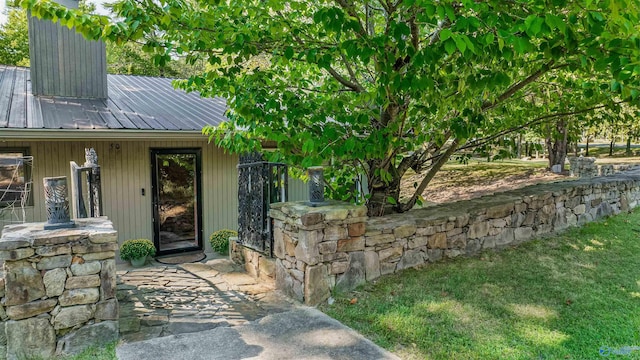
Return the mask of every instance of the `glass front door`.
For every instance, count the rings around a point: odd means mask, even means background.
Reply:
[[[201,149],[155,149],[151,151],[152,169],[154,242],[158,251],[158,255],[162,255],[202,249],[201,180]]]

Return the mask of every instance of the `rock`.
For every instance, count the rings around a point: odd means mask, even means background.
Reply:
[[[324,241],[339,240],[348,238],[348,231],[346,227],[342,226],[329,226],[324,229]]]
[[[80,241],[87,238],[87,234],[81,231],[74,229],[62,229],[60,230],[50,231],[46,231],[42,232],[34,237],[33,242],[33,247],[37,247],[53,245],[57,245]]]
[[[347,239],[338,240],[337,245],[337,252],[346,252],[359,251],[364,250],[365,246],[365,238],[361,236],[359,237],[355,237]]]
[[[8,320],[8,317],[5,311],[3,306],[0,303],[0,321],[4,321]],[[0,332],[0,339],[4,334]],[[0,359],[2,359],[2,354],[0,351]],[[0,345],[2,345],[1,343]]]
[[[13,261],[25,259],[30,257],[35,254],[35,250],[32,248],[19,248],[21,249],[9,250],[4,250],[0,251],[0,261],[4,261],[9,260]]]
[[[441,232],[442,233],[437,233],[433,235],[428,238],[428,247],[434,249],[446,249],[447,247],[447,241],[446,234]]]
[[[304,300],[304,295],[302,285],[299,281],[295,280],[288,270],[283,264],[282,259],[276,259],[276,288],[281,291],[286,295],[298,301],[303,302]]]
[[[44,246],[36,248],[36,254],[43,256],[56,256],[60,255],[71,254],[71,245],[69,244],[64,244],[62,245],[48,246]]]
[[[331,274],[339,274],[344,273],[348,268],[349,264],[348,260],[343,262],[333,262],[331,265]]]
[[[305,304],[313,306],[319,304],[328,299],[331,293],[330,290],[328,276],[326,267],[323,263],[318,265],[308,267],[306,273],[304,287],[304,296]]]
[[[318,245],[321,240],[319,235],[319,231],[316,230],[308,231],[303,230],[299,232],[299,240],[295,250],[295,257],[299,260],[304,262],[309,265],[313,265],[317,264],[320,260],[320,256],[319,252]]]
[[[117,231],[99,231],[101,232],[97,232],[89,234],[89,240],[90,242],[95,244],[112,243],[117,243],[117,237],[118,239]]]
[[[504,204],[493,206],[489,208],[488,208],[486,213],[488,219],[494,219],[505,218],[505,217],[510,215],[514,209],[514,204],[512,203],[506,203],[508,204]]]
[[[96,304],[95,315],[96,320],[118,320],[119,314],[119,310],[118,303],[117,299],[110,299]]]
[[[586,211],[586,205],[584,204],[580,204],[575,207],[574,207],[573,211],[575,215],[580,215],[585,213]]]
[[[86,261],[104,260],[107,259],[115,259],[115,252],[111,251],[106,251],[108,252],[91,253],[82,255],[82,258]]]
[[[101,262],[100,281],[100,300],[103,301],[115,298],[116,296],[116,267],[115,260],[106,260]]]
[[[415,225],[402,225],[400,226],[395,228],[393,231],[394,236],[398,239],[403,238],[407,238],[414,235],[415,234],[417,229]]]
[[[395,236],[391,234],[378,234],[380,235],[366,236],[366,237],[365,243],[366,241],[366,246],[370,247],[380,245],[380,244],[391,243],[395,241]]]
[[[351,237],[363,236],[366,232],[366,224],[363,222],[358,223],[349,224],[348,227],[348,235]]]
[[[407,250],[402,257],[398,265],[398,269],[403,269],[415,267],[420,265],[425,264],[424,253],[418,250]]]
[[[325,216],[325,220],[328,221],[333,221],[344,220],[348,217],[349,213],[349,209],[333,209],[330,211],[326,212]]]
[[[380,277],[381,273],[380,272],[380,263],[378,253],[375,251],[365,251],[365,275],[366,281],[370,281]]]
[[[71,264],[70,269],[74,276],[81,276],[97,274],[101,271],[101,263],[98,261],[90,261],[92,262],[87,262],[75,264]]]
[[[286,234],[284,234],[284,241],[285,251],[286,255],[291,256],[295,256],[295,249],[296,245],[293,241],[291,237]]]
[[[324,221],[323,220],[323,214],[319,213],[307,213],[301,216],[301,222],[303,226],[311,226],[319,224]]]
[[[89,305],[78,305],[80,306],[63,307],[60,311],[54,318],[52,322],[55,329],[57,330],[71,328],[84,323],[88,321],[93,318],[94,314],[93,306]]]
[[[20,320],[36,316],[53,310],[57,303],[56,299],[48,299],[46,300],[33,301],[25,304],[12,306],[7,307],[6,312],[7,316],[12,320]]]
[[[386,275],[394,273],[396,271],[397,263],[381,263],[381,275]]]
[[[440,261],[443,257],[443,250],[441,249],[428,249],[427,252],[429,260],[432,262]]]
[[[335,286],[338,291],[349,291],[360,285],[365,283],[365,256],[364,251],[359,251],[357,252],[353,252],[349,254],[349,267],[347,271],[337,277]]]
[[[102,244],[85,244],[75,245],[71,248],[74,254],[83,254],[94,253],[107,252],[114,251],[118,249],[118,243],[104,243]]]
[[[337,250],[337,241],[326,241],[319,244],[319,253],[322,254],[332,254],[336,252]]]
[[[19,261],[15,262],[7,262],[4,264],[5,270],[5,306],[18,305],[42,298],[46,294],[42,278],[39,272],[32,266],[30,262],[24,261]]]
[[[408,247],[411,249],[417,248],[419,247],[426,246],[429,238],[425,236],[415,236],[408,240]]]
[[[67,273],[65,269],[59,268],[47,271],[43,277],[43,281],[45,288],[46,292],[46,296],[51,297],[59,296],[64,292],[67,277]]]
[[[514,234],[516,242],[520,242],[525,241],[530,239],[534,236],[534,232],[532,228],[528,227],[522,227],[515,229],[515,234]]]
[[[275,227],[273,231],[274,241],[274,246],[273,250],[274,252],[274,256],[281,259],[285,258],[285,251],[284,236],[283,229],[279,227]]]
[[[60,256],[45,257],[40,260],[37,264],[37,270],[48,270],[58,268],[65,268],[70,266],[72,257],[71,255],[58,255]]]
[[[472,240],[468,240],[466,244],[466,254],[469,256],[476,255],[481,249],[480,240],[476,239]]]
[[[395,261],[399,260],[403,253],[403,248],[400,246],[395,246],[379,251],[379,260],[382,262]]]
[[[33,318],[29,319],[16,321],[10,321],[6,323],[7,353],[7,360],[32,359],[47,359],[51,358],[55,355],[56,341],[56,335],[54,329],[47,318]]]
[[[470,239],[475,239],[484,237],[488,235],[489,231],[489,223],[485,221],[481,221],[483,222],[478,222],[473,224],[469,226],[468,237]]]
[[[21,248],[25,248],[30,247],[30,242],[27,240],[21,239],[3,240],[4,241],[0,241],[0,251],[15,250]]]
[[[4,276],[0,271],[0,299],[5,296],[5,280],[3,276]]]
[[[100,298],[100,294],[98,288],[86,288],[84,289],[78,289],[68,290],[64,291],[62,295],[58,299],[61,306],[67,306],[89,304],[97,303]]]
[[[100,348],[107,344],[118,340],[119,332],[118,321],[104,321],[95,324],[84,326],[66,335],[58,341],[56,353],[58,355],[72,355],[77,354],[92,346]]]
[[[495,245],[498,246],[502,246],[513,243],[515,238],[514,232],[514,228],[505,228],[503,232],[495,237]]]
[[[100,275],[87,275],[85,276],[73,276],[68,278],[66,284],[65,288],[68,289],[93,288],[96,287],[96,288],[100,286]]]
[[[275,273],[275,261],[272,259],[261,256],[258,261],[259,262],[259,266],[260,276],[274,277]]]

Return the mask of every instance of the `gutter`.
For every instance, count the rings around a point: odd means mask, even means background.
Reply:
[[[160,139],[171,140],[179,139],[200,140],[208,140],[208,136],[203,135],[201,131],[191,130],[136,130],[120,129],[116,130],[110,129],[101,130],[67,129],[18,129],[0,128],[0,142],[11,140],[24,140],[33,139],[54,141],[71,140],[84,140],[88,141],[97,140],[143,140],[152,139],[156,140]]]

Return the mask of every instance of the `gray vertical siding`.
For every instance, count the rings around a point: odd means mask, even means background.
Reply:
[[[33,167],[33,206],[27,207],[27,221],[46,221],[42,183],[43,177],[60,176],[70,176],[69,162],[73,160],[80,164],[84,163],[84,147],[92,147],[96,150],[101,168],[105,214],[111,219],[119,233],[119,241],[136,238],[152,238],[152,208],[150,148],[202,148],[203,215],[205,246],[209,246],[207,239],[212,232],[223,228],[237,229],[237,168],[238,158],[234,155],[225,154],[223,150],[207,143],[206,139],[201,141],[158,141],[136,140],[86,141],[12,141],[0,142],[0,150],[4,147],[13,148],[22,147],[29,148],[34,158]],[[290,200],[306,200],[306,186],[300,181],[291,179],[289,188]],[[140,193],[144,187],[145,197]],[[0,224],[4,224],[1,217]]]
[[[43,20],[28,16],[32,88],[34,95],[40,95],[87,98],[107,98],[107,80],[106,51],[105,44],[101,41],[88,41],[73,29],[69,29],[51,21]]]

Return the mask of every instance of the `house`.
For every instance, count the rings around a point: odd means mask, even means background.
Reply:
[[[31,68],[0,66],[0,200],[3,182],[33,180],[32,191],[25,208],[26,221],[46,221],[42,178],[56,176],[70,176],[70,161],[84,164],[85,148],[95,148],[100,166],[103,197],[103,213],[111,219],[119,233],[119,242],[135,238],[153,238],[161,254],[191,250],[209,246],[207,239],[212,232],[224,228],[236,229],[238,225],[238,157],[226,153],[208,140],[201,132],[202,126],[219,124],[225,120],[226,105],[224,99],[204,99],[197,94],[178,91],[173,88],[170,79],[119,75],[107,75],[105,49],[103,42],[91,42],[65,27],[30,17],[29,24]],[[291,181],[289,193],[292,200],[302,199],[306,190],[301,182]],[[16,220],[11,212],[0,213],[0,225]],[[25,162],[10,160],[33,155],[32,168]],[[2,172],[2,162],[12,164],[17,176],[11,175],[7,165]],[[8,201],[12,200],[10,195],[0,201],[0,209]]]

